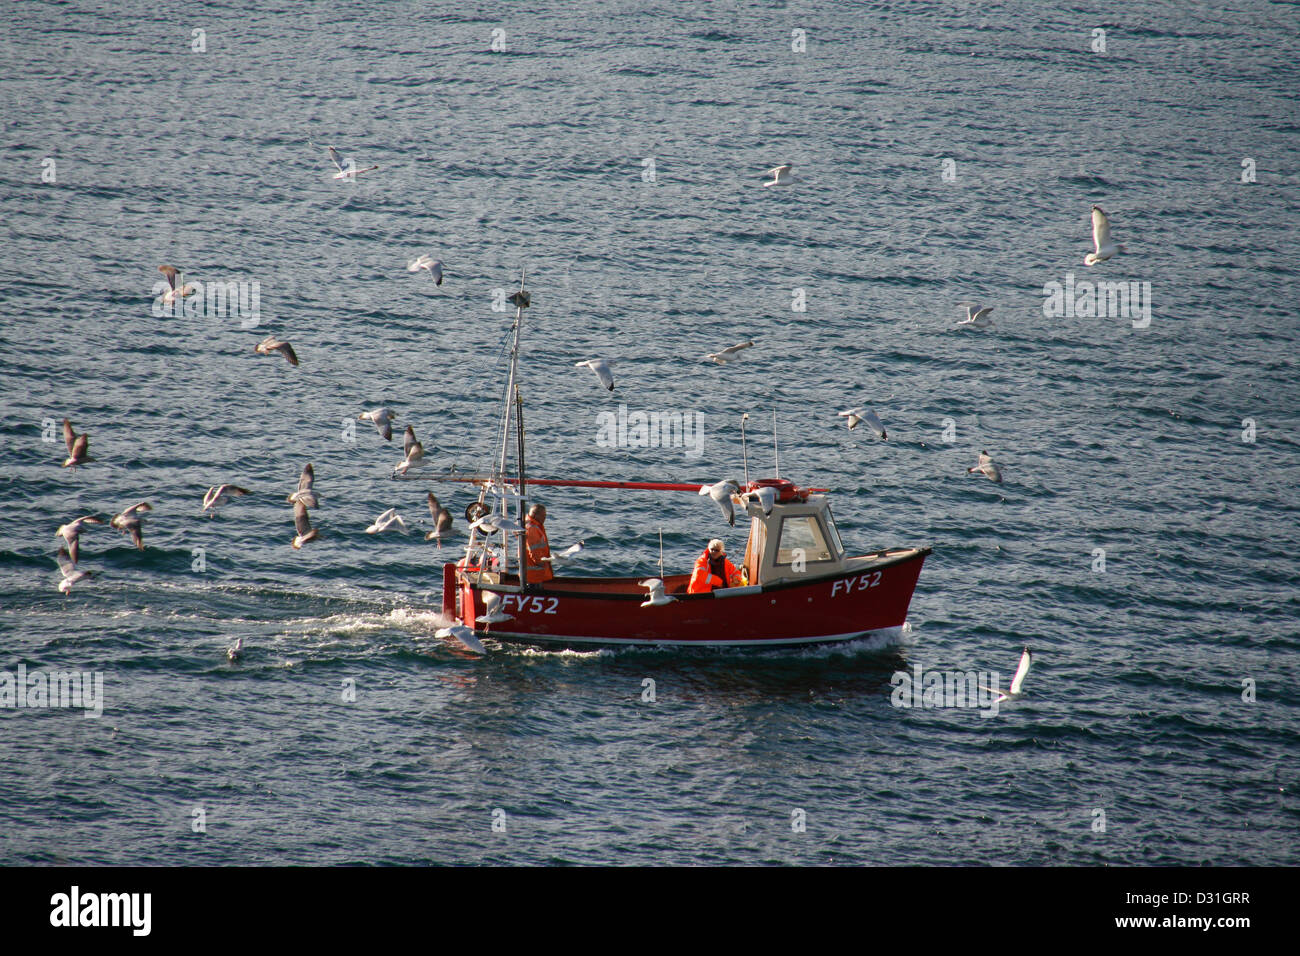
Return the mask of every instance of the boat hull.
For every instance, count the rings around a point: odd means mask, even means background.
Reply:
[[[847,568],[833,574],[771,585],[720,589],[708,594],[685,594],[687,575],[664,577],[665,592],[675,600],[659,606],[643,606],[648,594],[637,578],[556,578],[541,585],[521,589],[516,578],[462,570],[455,564],[444,565],[444,612],[483,636],[502,640],[551,645],[758,646],[804,645],[852,640],[903,626],[912,594],[929,548],[895,550],[849,559]],[[485,623],[487,592],[500,596],[495,613],[509,618]]]

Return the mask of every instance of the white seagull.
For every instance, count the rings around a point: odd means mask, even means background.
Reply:
[[[580,540],[575,544],[570,546],[563,551],[556,555],[542,557],[541,560],[554,563],[558,561],[562,562],[574,556],[584,550],[585,540]]]
[[[1091,213],[1093,232],[1093,240],[1095,251],[1086,255],[1084,261],[1085,265],[1091,266],[1097,263],[1111,258],[1116,252],[1124,251],[1124,246],[1115,244],[1111,237],[1109,218],[1099,206],[1093,204]]]
[[[1022,652],[1017,668],[1007,692],[1003,692],[996,688],[982,688],[992,693],[998,694],[997,703],[1020,696],[1024,680],[1031,666],[1032,658],[1030,651],[1026,646]]]
[[[56,537],[62,537],[66,543],[72,563],[75,565],[79,559],[79,536],[85,524],[104,524],[103,520],[94,516],[84,516],[59,527],[56,532]]]
[[[763,510],[765,515],[770,515],[774,507],[776,500],[776,491],[774,488],[763,486],[746,493],[745,497],[749,499],[756,498]]]
[[[309,463],[302,470],[297,490],[285,499],[288,502],[296,505],[300,504],[312,508],[318,507],[319,502],[313,490],[314,476],[313,464]]]
[[[485,654],[486,650],[476,636],[472,629],[464,625],[457,624],[449,627],[438,629],[434,635],[442,639],[453,638],[458,641],[470,651],[480,654]]]
[[[223,484],[210,487],[203,498],[203,511],[211,512],[210,517],[215,516],[216,509],[234,497],[243,496],[249,494],[247,490],[232,484]]]
[[[233,663],[238,661],[243,657],[242,652],[243,642],[242,637],[238,637],[234,645],[227,649],[226,655],[229,661]]]
[[[66,595],[70,593],[73,584],[84,579],[89,579],[94,575],[88,570],[78,570],[66,549],[60,546],[57,557],[61,571],[62,577],[58,586],[58,590]]]
[[[873,433],[883,440],[887,440],[887,432],[883,422],[875,412],[871,410],[858,407],[848,410],[839,412],[837,417],[846,417],[849,430],[854,429],[860,422],[865,422]]]
[[[997,483],[1001,483],[1002,477],[999,469],[987,452],[982,450],[980,453],[977,466],[968,468],[968,474],[978,472],[983,474],[991,480]]]
[[[443,280],[443,264],[441,260],[433,260],[429,255],[422,255],[408,264],[408,271],[417,272],[423,269],[429,271],[436,285],[440,286]]]
[[[772,179],[763,183],[764,186],[789,185],[792,181],[792,164],[784,164],[768,170],[766,174],[773,177]]]
[[[331,160],[339,171],[331,178],[338,180],[354,180],[357,174],[378,169],[378,165],[359,169],[355,165],[350,159],[343,158],[333,146],[328,148]]]
[[[715,502],[730,525],[734,527],[735,521],[734,509],[732,501],[732,495],[738,493],[739,489],[738,483],[733,480],[724,480],[711,485],[705,485],[700,487],[698,495],[711,497]]]
[[[175,302],[177,298],[184,298],[196,293],[198,289],[194,285],[184,284],[178,287],[175,281],[179,271],[171,265],[160,265],[157,270],[166,276],[170,288],[161,296],[163,304],[169,305]]]
[[[392,421],[399,415],[386,407],[358,414],[358,420],[368,420],[374,423],[377,429],[385,440],[392,441]]]
[[[957,327],[972,325],[976,328],[981,329],[989,328],[992,324],[988,314],[992,311],[992,307],[981,308],[977,310],[973,304],[966,304],[967,318],[956,323]]]
[[[594,371],[602,386],[613,392],[614,388],[613,376],[610,367],[610,362],[605,359],[593,359],[575,363],[575,367],[587,367]]]
[[[451,513],[440,505],[439,501],[433,493],[428,492],[428,506],[435,529],[425,534],[425,540],[436,540],[440,548],[442,536],[451,535],[453,519]]]
[[[120,529],[131,537],[133,542],[138,549],[144,550],[142,535],[142,514],[153,510],[148,502],[140,502],[112,518],[109,524],[114,528]]]
[[[498,514],[488,514],[474,522],[470,527],[488,534],[495,534],[503,531],[509,533],[522,533],[523,529],[516,520]]]
[[[381,514],[365,531],[369,534],[376,534],[396,525],[405,534],[409,532],[404,521],[396,512],[396,508],[391,508]]]
[[[79,436],[75,434],[69,419],[65,418],[63,422],[63,435],[68,453],[68,457],[61,467],[72,467],[94,461],[88,454],[88,433],[83,433]]]
[[[513,616],[500,611],[500,596],[494,592],[484,591],[483,596],[485,607],[485,614],[477,617],[476,622],[489,624],[512,620]]]
[[[675,602],[676,598],[665,594],[663,581],[657,577],[640,581],[640,585],[648,589],[647,601],[642,602],[641,607],[654,606],[660,606]]]
[[[731,361],[739,358],[742,351],[753,346],[753,341],[749,341],[723,349],[717,353],[708,353],[705,358],[719,365],[724,365]]]
[[[423,467],[424,449],[422,444],[416,439],[413,426],[407,424],[404,436],[404,448],[405,458],[394,467],[394,475],[405,475],[409,469]]]
[[[268,355],[278,351],[292,366],[299,366],[299,361],[291,344],[287,341],[278,340],[273,336],[269,336],[256,346],[255,351],[260,354]]]

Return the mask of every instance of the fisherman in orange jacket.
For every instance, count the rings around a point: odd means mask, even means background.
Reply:
[[[535,504],[529,510],[525,524],[527,567],[527,578],[530,583],[542,583],[554,577],[550,561],[542,559],[550,557],[549,544],[544,525],[546,510],[542,504]]]
[[[743,582],[741,575],[734,566],[726,557],[725,544],[719,539],[712,539],[704,553],[698,558],[688,585],[687,594],[708,593],[717,588],[740,586]]]

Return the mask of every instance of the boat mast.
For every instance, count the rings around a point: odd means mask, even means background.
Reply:
[[[517,445],[517,459],[519,483],[518,490],[519,496],[517,514],[518,524],[525,530],[519,536],[518,554],[520,586],[527,587],[527,540],[526,520],[527,510],[524,443],[524,427],[522,398],[517,384],[515,390]]]
[[[517,400],[517,377],[523,309],[527,301],[524,290],[525,270],[522,266],[519,293],[515,296],[516,312],[513,334],[509,375],[503,412],[500,461],[497,478],[500,494],[500,513],[502,517],[508,516],[507,505],[508,490],[506,486],[507,464],[510,443],[512,406]],[[508,572],[509,554],[509,532],[502,530],[502,573]],[[523,559],[524,552],[521,545],[520,577],[523,584],[524,567],[526,563]],[[518,451],[522,465],[522,432],[519,432]]]

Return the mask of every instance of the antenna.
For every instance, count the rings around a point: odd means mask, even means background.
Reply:
[[[661,580],[663,576],[664,559],[663,561],[663,536],[662,527],[659,530],[659,558],[658,563],[660,574]]]
[[[774,408],[772,413],[773,421],[773,435],[775,466],[775,477],[780,478],[779,455],[779,447],[777,433],[777,428],[776,411]]]
[[[748,411],[742,415],[741,423],[742,435],[742,451],[744,466],[745,482],[747,487],[750,481],[748,470],[747,447],[746,441],[745,424],[749,417]]]

